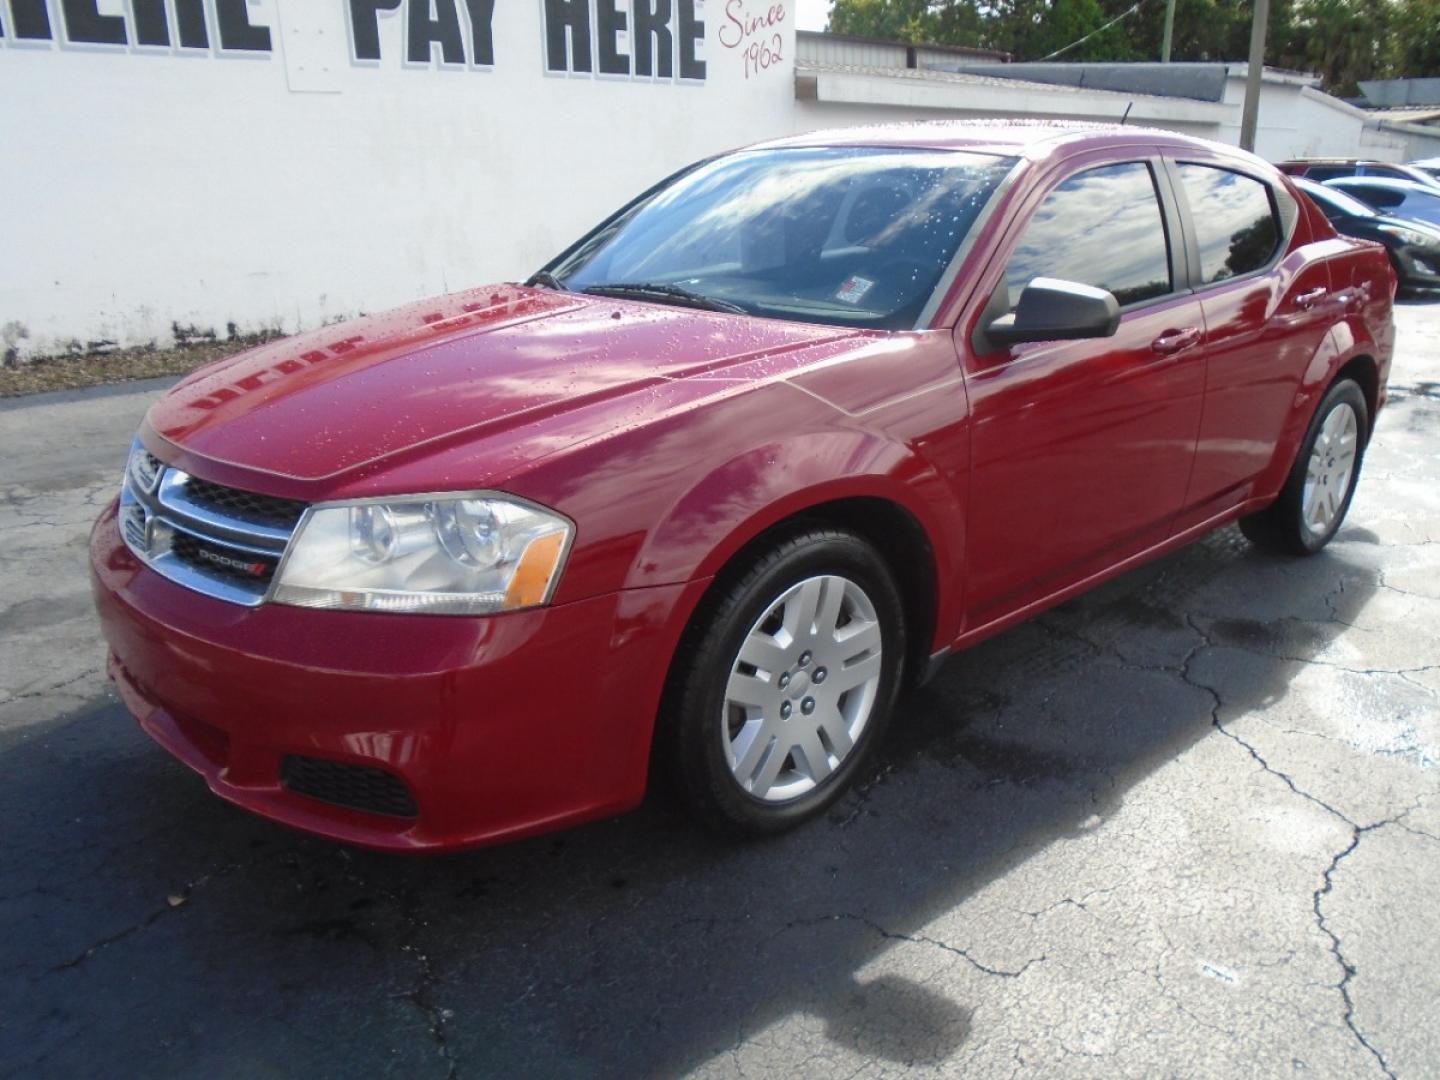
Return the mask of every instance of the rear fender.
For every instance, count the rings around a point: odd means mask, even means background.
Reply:
[[[1295,397],[1286,419],[1271,462],[1258,479],[1254,490],[1259,497],[1272,498],[1278,495],[1290,473],[1314,414],[1321,400],[1341,370],[1357,357],[1366,356],[1376,364],[1378,380],[1377,402],[1383,402],[1385,380],[1388,373],[1391,339],[1379,338],[1372,332],[1370,312],[1362,310],[1374,300],[1363,293],[1363,283],[1345,289],[1336,282],[1338,296],[1357,307],[1355,311],[1330,327],[1310,361],[1297,387]],[[1369,292],[1381,286],[1372,283]]]

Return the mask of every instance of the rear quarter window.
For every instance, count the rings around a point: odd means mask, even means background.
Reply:
[[[1200,251],[1201,278],[1204,283],[1213,283],[1246,274],[1265,267],[1276,254],[1281,238],[1280,225],[1269,186],[1244,174],[1213,166],[1181,163],[1178,168],[1186,197],[1188,201]]]

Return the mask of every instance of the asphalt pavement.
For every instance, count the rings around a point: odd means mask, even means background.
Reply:
[[[159,387],[149,384],[0,403],[0,1076],[677,1076],[1440,1076],[1440,375],[1440,303],[1399,307],[1400,356],[1347,526],[1322,556],[1298,561],[1259,554],[1229,528],[951,660],[932,684],[909,695],[873,770],[826,818],[779,839],[745,845],[715,841],[662,805],[560,835],[455,857],[393,859],[306,838],[231,808],[138,731],[108,687],[84,566],[87,527],[115,490],[130,434]]]

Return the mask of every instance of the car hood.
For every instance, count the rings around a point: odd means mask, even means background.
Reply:
[[[664,382],[710,373],[763,356],[792,353],[834,339],[863,336],[855,331],[505,285],[456,294],[268,344],[204,368],[175,387],[149,410],[146,427],[185,454],[297,480],[317,480],[336,476],[418,446],[459,436],[492,435],[511,426],[532,425],[606,398],[638,393]]]

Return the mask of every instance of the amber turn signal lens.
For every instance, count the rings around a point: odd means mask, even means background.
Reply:
[[[537,605],[544,602],[546,593],[555,574],[565,540],[564,532],[557,532],[537,538],[529,544],[521,558],[506,593],[503,608],[507,610]]]

